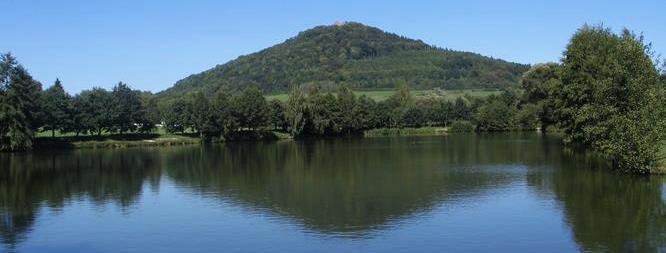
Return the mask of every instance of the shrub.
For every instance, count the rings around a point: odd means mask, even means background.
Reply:
[[[449,132],[473,132],[474,130],[474,126],[471,122],[467,121],[454,121],[451,125],[449,129]]]

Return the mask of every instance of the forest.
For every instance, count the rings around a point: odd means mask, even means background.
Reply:
[[[95,88],[72,95],[67,94],[59,80],[45,90],[27,71],[10,53],[3,54],[0,64],[0,144],[3,150],[17,151],[33,149],[36,132],[65,133],[96,135],[107,133],[127,134],[154,131],[159,124],[169,133],[195,132],[204,141],[223,141],[230,136],[259,131],[272,131],[288,133],[294,138],[362,135],[364,131],[372,129],[435,126],[446,127],[450,132],[534,130],[561,132],[567,143],[592,148],[608,156],[617,168],[623,171],[644,174],[663,169],[663,150],[666,126],[665,93],[666,77],[649,45],[642,37],[626,30],[619,34],[600,26],[584,26],[575,33],[568,44],[560,63],[536,64],[523,74],[518,86],[506,87],[501,94],[483,98],[467,96],[451,101],[436,93],[418,97],[412,96],[409,84],[399,83],[396,93],[384,101],[376,101],[365,96],[356,96],[349,85],[342,83],[332,93],[313,83],[290,87],[288,101],[267,100],[261,86],[249,85],[240,91],[220,89],[211,95],[204,89],[161,101],[159,96],[131,89],[128,84],[120,82],[110,90]]]
[[[302,32],[284,42],[252,54],[241,56],[234,60],[180,80],[172,87],[156,94],[164,99],[174,98],[184,93],[201,90],[210,95],[223,88],[238,93],[248,86],[253,85],[268,93],[284,93],[289,91],[290,87],[306,84],[318,85],[324,91],[335,91],[338,85],[343,84],[353,89],[363,89],[394,88],[398,85],[408,85],[415,89],[441,88],[446,89],[483,88],[502,88],[517,85],[521,75],[529,66],[486,57],[478,54],[439,48],[420,41],[385,32],[377,28],[353,22],[317,27]]]

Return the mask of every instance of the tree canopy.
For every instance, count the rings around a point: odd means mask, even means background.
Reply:
[[[10,53],[1,55],[0,64],[0,149],[19,150],[24,150],[32,148],[33,144],[34,133],[40,125],[42,120],[39,100],[41,96],[41,84],[33,79],[24,67],[18,64],[16,60]]]
[[[612,157],[619,168],[647,174],[656,165],[659,149],[664,139],[665,122],[664,105],[664,89],[659,83],[659,72],[652,58],[649,44],[644,43],[642,38],[625,29],[621,34],[614,34],[607,28],[599,26],[583,26],[572,38],[564,54],[561,76],[562,87],[556,91],[558,121],[570,141],[583,143],[602,151]]]
[[[527,70],[528,66],[482,56],[474,53],[454,51],[435,47],[418,40],[411,39],[357,23],[350,22],[342,25],[320,26],[304,31],[284,42],[252,54],[240,57],[234,60],[180,80],[171,88],[159,93],[162,98],[173,99],[181,94],[202,90],[207,94],[212,94],[220,88],[226,88],[238,93],[249,86],[256,86],[265,93],[288,92],[289,87],[315,84],[327,91],[335,91],[338,86],[345,85],[354,89],[393,88],[405,82],[414,88],[423,89],[436,87],[447,88],[500,88],[517,84],[522,73]]]

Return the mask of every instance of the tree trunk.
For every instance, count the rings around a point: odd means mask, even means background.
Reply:
[[[52,138],[55,138],[55,129],[52,128],[51,130],[52,136]]]

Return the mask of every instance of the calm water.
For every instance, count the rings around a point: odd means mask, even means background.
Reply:
[[[417,137],[263,143],[237,143],[224,145],[112,150],[82,150],[21,154],[0,154],[0,251],[15,252],[577,252],[666,252],[666,179],[633,177],[610,172],[594,157],[561,148],[559,139],[530,134],[504,134],[500,135],[462,135],[443,137]]]

